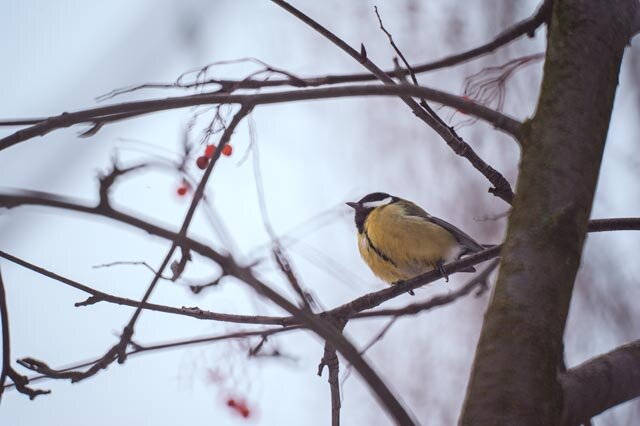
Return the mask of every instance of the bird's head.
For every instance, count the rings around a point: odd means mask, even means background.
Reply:
[[[364,229],[364,224],[367,217],[372,211],[383,206],[394,203],[400,200],[400,198],[381,192],[374,192],[376,193],[371,193],[365,196],[357,202],[347,202],[346,204],[355,210],[355,222],[359,232],[362,233]]]

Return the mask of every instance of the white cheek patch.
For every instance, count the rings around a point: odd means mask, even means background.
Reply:
[[[388,197],[382,200],[367,202],[362,204],[362,207],[369,209],[370,208],[374,208],[390,204],[393,200],[392,197]]]

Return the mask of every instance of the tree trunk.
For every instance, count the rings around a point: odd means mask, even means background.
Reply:
[[[543,82],[535,116],[522,127],[522,157],[515,200],[502,253],[502,264],[494,293],[487,311],[476,353],[460,424],[467,425],[559,425],[562,408],[562,392],[556,376],[563,354],[563,334],[574,282],[579,265],[606,138],[623,51],[631,35],[631,22],[636,6],[636,0],[555,0],[550,24]]]

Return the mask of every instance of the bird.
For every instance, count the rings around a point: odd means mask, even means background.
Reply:
[[[373,192],[356,202],[346,202],[348,206],[354,209],[359,251],[363,259],[375,275],[387,283],[393,285],[436,268],[448,282],[448,275],[443,264],[458,259],[462,256],[484,250],[484,246],[478,243],[471,237],[453,225],[428,213],[413,202],[382,192]],[[475,272],[475,268],[471,267],[461,272]]]

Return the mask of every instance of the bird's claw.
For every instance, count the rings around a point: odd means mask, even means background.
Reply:
[[[442,261],[438,261],[436,264],[436,268],[445,279],[445,283],[449,281],[449,276],[446,270]]]

